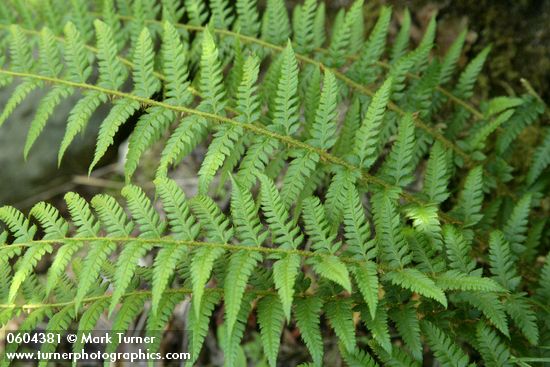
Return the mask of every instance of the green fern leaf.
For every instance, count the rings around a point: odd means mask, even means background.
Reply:
[[[53,113],[55,108],[59,105],[62,100],[67,98],[73,93],[74,89],[64,86],[59,86],[54,88],[42,99],[37,108],[36,114],[31,122],[24,147],[24,158],[26,159],[30,150],[45,127],[47,121]]]
[[[351,299],[342,299],[331,301],[325,304],[325,311],[328,319],[338,338],[346,350],[350,351],[354,350],[356,346],[355,327],[352,318],[352,306]]]
[[[438,361],[444,365],[467,367],[469,361],[468,356],[454,343],[450,337],[435,325],[428,321],[423,321],[421,324],[423,332],[427,339],[429,345]]]
[[[381,87],[377,90],[370,103],[366,114],[354,139],[353,153],[360,163],[362,167],[366,169],[370,168],[375,161],[377,157],[376,151],[379,144],[379,138],[383,119],[387,104],[390,97],[392,82],[392,78],[388,78]]]
[[[304,341],[313,359],[314,366],[321,366],[323,359],[323,345],[320,324],[320,313],[323,306],[323,301],[319,298],[314,296],[310,297],[296,299],[294,306],[295,317],[297,325],[300,331],[301,337]]]
[[[231,126],[222,125],[218,130],[206,154],[198,174],[199,176],[199,191],[203,194],[207,192],[209,185],[213,179],[216,172],[223,164],[227,156],[229,156],[236,143],[242,136],[244,131],[240,126],[233,125]],[[245,61],[242,79],[237,91],[237,110],[239,114],[237,121],[244,123],[252,123],[258,119],[259,115],[258,111],[259,105],[258,97],[254,94],[255,90],[254,84],[257,80],[259,69],[259,60],[254,57],[250,57]]]
[[[275,287],[279,294],[286,319],[290,321],[290,313],[294,295],[294,288],[297,276],[300,269],[300,257],[296,254],[286,254],[274,263],[273,268],[273,272]]]
[[[284,321],[284,314],[281,302],[276,296],[269,295],[264,297],[258,302],[257,309],[258,321],[260,328],[260,333],[264,352],[267,356],[270,366],[272,367],[276,366],[277,354],[278,354]]]
[[[405,344],[411,352],[412,356],[417,360],[422,360],[422,347],[420,335],[420,326],[416,308],[410,303],[390,314],[391,318],[395,321],[397,328],[405,343]]]
[[[529,193],[523,195],[517,203],[505,224],[503,231],[504,237],[511,247],[512,252],[517,255],[525,251],[525,247],[524,245],[526,238],[528,219],[530,211],[532,199],[532,195]]]
[[[31,225],[30,221],[18,210],[10,206],[4,206],[0,208],[0,220],[5,223],[15,238],[13,244],[20,243],[31,242],[33,239],[37,229],[35,225]]]
[[[482,357],[484,362],[487,367],[499,367],[510,366],[513,364],[509,363],[510,356],[510,352],[505,344],[500,340],[499,336],[482,322],[478,322],[476,329],[476,339],[477,345],[474,346],[478,349]]]
[[[447,162],[449,153],[440,142],[436,142],[433,146],[430,152],[430,156],[427,164],[423,190],[429,201],[438,204],[443,202],[448,198],[449,194],[447,187],[450,179],[450,172]]]
[[[228,219],[222,212],[215,202],[209,197],[201,195],[194,198],[190,201],[191,208],[200,221],[208,239],[222,243],[228,243],[233,235],[233,229],[230,224]]]
[[[198,357],[208,331],[208,325],[213,311],[215,307],[219,302],[221,298],[221,294],[217,292],[207,292],[202,300],[202,306],[199,308],[200,312],[197,316],[194,311],[189,313],[189,328],[192,332],[191,343],[191,364],[195,363],[195,362]],[[193,304],[196,299],[193,298]],[[196,309],[193,305],[192,309]]]
[[[399,31],[394,41],[390,56],[391,64],[393,64],[403,56],[406,52],[409,46],[410,35],[411,21],[411,16],[409,11],[406,7],[403,12],[402,20],[401,22]]]
[[[281,191],[281,195],[286,206],[289,207],[292,203],[297,201],[300,195],[303,191],[306,185],[306,181],[313,175],[319,160],[319,155],[315,153],[309,152],[297,151],[295,157],[290,164],[285,175]]]
[[[105,194],[100,194],[93,197],[91,204],[98,214],[100,222],[110,237],[129,237],[134,227],[134,223],[132,221],[128,221],[125,211],[113,197]]]
[[[286,9],[285,2],[281,0],[266,0],[266,9],[263,16],[261,34],[263,39],[273,44],[280,45],[287,41],[291,33],[287,10]]]
[[[382,347],[384,351],[391,354],[392,352],[392,347],[388,325],[388,318],[387,311],[385,305],[381,305],[376,308],[375,318],[372,317],[370,311],[366,307],[362,307],[361,310],[362,319],[365,325],[371,333],[375,341]]]
[[[550,129],[546,129],[544,133],[544,137],[541,144],[537,147],[533,155],[532,162],[530,166],[527,174],[526,181],[528,185],[533,185],[538,178],[544,170],[544,169],[550,165],[550,158],[548,158],[550,155]],[[0,126],[2,121],[0,117]]]
[[[470,304],[482,312],[495,327],[505,335],[509,337],[509,332],[507,320],[504,307],[496,294],[489,292],[463,292],[457,295],[459,301],[464,301]]]
[[[29,94],[42,85],[41,81],[34,80],[28,79],[30,80],[25,80],[17,86],[5,104],[1,114],[0,115],[0,126],[4,125],[3,124],[13,112],[23,101]]]
[[[94,91],[90,91],[85,93],[84,97],[78,101],[71,111],[68,118],[66,130],[59,148],[58,157],[58,166],[59,166],[64,155],[70,145],[78,134],[79,133],[84,130],[88,122],[92,115],[102,103],[106,102],[108,98],[106,94]]]
[[[224,366],[230,367],[240,363],[236,361],[241,353],[241,360],[246,360],[240,344],[245,332],[249,314],[251,309],[251,302],[255,297],[251,294],[246,294],[243,298],[242,306],[240,308],[236,322],[232,330],[225,329],[225,324],[222,330],[226,333],[225,338],[220,338],[220,343],[224,352]]]
[[[363,205],[356,187],[352,185],[349,185],[345,199],[343,220],[344,226],[344,236],[350,253],[363,259],[369,260],[375,257],[376,250],[373,246],[373,242],[369,240],[371,236],[369,223],[367,222]]]
[[[288,212],[283,203],[279,193],[272,180],[260,173],[258,177],[260,181],[261,185],[260,193],[262,209],[270,229],[273,233],[274,237],[274,242],[284,249],[297,249],[302,242],[303,236],[298,228],[291,223]]]
[[[46,244],[39,246],[34,246],[26,250],[22,258],[19,259],[16,265],[16,271],[12,278],[7,301],[11,304],[15,299],[20,288],[24,281],[32,274],[33,270],[42,257],[47,253],[51,253],[53,250],[52,246],[48,244]]]
[[[312,248],[317,251],[333,254],[337,252],[341,244],[340,242],[336,242],[336,233],[333,232],[327,220],[324,207],[317,197],[308,197],[303,202],[302,215],[305,225],[306,232],[312,241]]]
[[[511,290],[515,290],[521,281],[521,277],[517,276],[517,271],[512,256],[509,243],[504,239],[504,235],[499,231],[493,231],[490,236],[489,262],[494,279],[506,289]]]
[[[259,14],[256,7],[258,2],[251,0],[236,0],[236,10],[237,16],[236,23],[234,28],[244,35],[256,37],[258,33],[261,25],[260,23]]]
[[[75,309],[71,306],[66,306],[51,316],[45,331],[47,333],[53,333],[68,329],[69,325],[76,316]],[[46,354],[46,355],[55,351],[57,347],[57,338],[53,338],[53,342],[47,342],[42,344],[40,350],[41,354]],[[49,360],[41,360],[38,365],[40,367],[44,367],[48,365]]]
[[[379,287],[378,282],[377,269],[376,264],[371,261],[368,261],[363,264],[352,267],[350,267],[360,292],[368,306],[371,318],[375,318],[378,301],[378,291]]]
[[[472,96],[473,92],[473,87],[478,76],[489,53],[491,49],[490,47],[486,47],[473,59],[469,63],[464,70],[460,75],[458,82],[455,88],[454,94],[462,98],[468,98]]]
[[[89,333],[95,329],[100,316],[106,310],[109,305],[109,299],[100,299],[90,305],[82,315],[78,324],[77,333],[77,341],[73,345],[72,349],[74,353],[78,353],[84,351],[83,337],[84,333]]]
[[[11,25],[9,29],[10,31],[10,48],[11,66],[13,70],[22,72],[26,72],[32,70],[34,61],[32,55],[32,51],[29,43],[21,28],[17,25]]]
[[[52,313],[51,309],[45,308],[39,308],[29,313],[27,317],[23,320],[21,324],[18,331],[22,333],[27,332],[32,332],[46,317],[50,317]],[[3,351],[6,355],[9,353],[13,353],[17,351],[21,343],[14,342],[12,343],[6,343],[5,348]],[[11,361],[7,358],[3,358],[0,362],[0,367],[8,367],[11,365]]]
[[[146,336],[149,336],[152,341],[147,347],[152,353],[159,352],[161,345],[163,333],[167,326],[173,314],[176,305],[183,300],[184,294],[180,293],[166,293],[159,303],[158,311],[156,314],[150,313],[148,316],[146,326]]]
[[[323,89],[321,93],[318,107],[316,113],[315,119],[310,131],[311,137],[309,140],[310,145],[326,150],[330,149],[336,143],[336,136],[335,136],[337,125],[336,121],[337,113],[336,107],[338,102],[337,97],[339,93],[336,79],[333,73],[329,71],[325,71],[325,75],[323,81]]]
[[[450,80],[456,69],[457,64],[459,59],[461,55],[462,49],[466,38],[467,30],[462,30],[453,42],[449,48],[442,61],[439,76],[439,84],[445,84]]]
[[[376,231],[376,241],[381,252],[381,258],[390,265],[391,268],[401,268],[410,262],[411,258],[408,247],[400,227],[399,219],[399,215],[396,210],[393,200],[395,196],[395,192],[378,191],[372,198],[372,203],[375,227]]]
[[[401,270],[395,270],[385,275],[386,278],[394,284],[410,290],[426,297],[431,298],[442,304],[445,307],[447,307],[447,300],[445,294],[434,282],[434,281],[418,270],[413,268],[406,268]]]
[[[205,111],[217,114],[223,114],[223,110],[226,103],[225,100],[225,95],[222,78],[222,71],[219,59],[218,58],[218,50],[212,36],[208,30],[203,33],[201,61],[200,62],[200,78],[199,82],[200,86],[200,90],[203,96],[203,100],[201,103],[201,109]]]
[[[231,255],[227,269],[227,274],[224,281],[224,292],[227,332],[231,333],[234,326],[237,321],[237,317],[241,308],[241,302],[249,279],[258,263],[262,260],[262,256],[258,252],[239,251]]]
[[[104,23],[99,20],[95,20],[94,24],[96,31],[98,53],[97,53],[99,72],[99,76],[98,85],[104,88],[115,90],[119,88],[124,82],[127,76],[127,69],[125,68],[117,57],[117,49],[111,29]]]
[[[373,66],[380,58],[386,46],[386,39],[388,34],[391,17],[391,8],[387,7],[382,7],[377,21],[366,43],[363,45],[361,54],[358,61],[353,64],[352,69],[353,74],[356,74],[355,79],[363,84],[370,84],[376,76],[377,73]]]
[[[209,279],[216,259],[223,255],[225,249],[219,248],[211,248],[205,247],[203,248],[199,248],[193,255],[191,266],[191,278],[193,285],[193,301],[195,317],[199,318],[201,310],[201,298],[204,293],[206,284]]]
[[[538,345],[539,337],[539,331],[537,323],[537,317],[528,300],[525,293],[519,293],[521,294],[514,295],[506,300],[505,307],[506,311],[511,317],[515,324],[516,324],[530,344],[535,346]]]
[[[136,294],[125,298],[125,300],[117,311],[111,329],[116,331],[123,332],[129,329],[131,323],[143,309],[146,298],[146,296],[142,294]],[[115,352],[119,344],[118,342],[118,338],[114,338],[111,343],[107,344],[105,351],[107,353]]]
[[[166,176],[169,166],[177,162],[183,157],[189,154],[201,140],[205,137],[207,130],[207,121],[203,117],[192,115],[182,119],[179,124],[166,143],[162,152],[156,176],[161,177]]]
[[[451,268],[459,271],[465,274],[470,274],[476,267],[475,261],[471,259],[469,253],[471,249],[471,244],[467,242],[462,233],[456,228],[450,225],[445,225],[442,229],[444,244],[445,242],[447,256],[449,265]]]
[[[287,46],[280,56],[282,60],[279,76],[275,93],[272,103],[269,108],[272,115],[273,125],[282,130],[281,132],[287,135],[292,135],[298,128],[298,113],[299,103],[297,95],[298,79],[298,67],[296,57],[289,41]]]
[[[346,364],[350,367],[377,367],[379,366],[373,358],[366,352],[360,349],[356,349],[351,351],[349,351],[342,347],[340,347],[340,352],[342,357]]]
[[[144,29],[140,34],[134,50],[134,69],[133,76],[134,88],[133,93],[139,97],[148,98],[159,89],[160,84],[153,72],[153,47],[151,38],[147,29]],[[123,99],[116,101],[113,108],[100,127],[94,158],[89,170],[90,172],[103,156],[109,146],[113,144],[114,136],[122,124],[140,108],[140,104],[134,100],[127,100]]]
[[[412,159],[415,142],[415,135],[414,118],[412,114],[406,114],[401,120],[398,129],[398,134],[396,142],[395,142],[389,155],[381,169],[384,176],[388,178],[388,181],[397,186],[404,186],[410,183],[412,179],[412,175],[414,168]]]
[[[506,290],[493,280],[488,278],[467,275],[454,270],[451,270],[439,275],[435,279],[436,285],[443,290],[456,290],[473,291],[496,292],[504,292]]]
[[[479,222],[483,216],[481,213],[481,208],[484,194],[483,193],[483,171],[481,166],[477,166],[471,170],[466,178],[463,190],[461,191],[458,203],[455,209],[461,215],[464,220],[464,226],[467,227],[472,226]]]
[[[75,237],[96,237],[100,229],[100,225],[94,216],[88,203],[81,197],[77,194],[69,191],[64,197],[72,219],[72,223],[77,227]]]
[[[231,212],[236,231],[236,235],[242,243],[243,245],[260,247],[267,237],[269,232],[262,232],[263,227],[258,217],[258,209],[250,192],[244,189],[236,180],[232,178]]]
[[[314,26],[317,4],[317,0],[305,0],[304,4],[296,7],[293,12],[299,12],[300,15],[294,14],[293,19],[299,19],[299,21],[294,22],[293,26],[294,36],[294,40],[297,46],[298,53],[308,53],[314,46]]]
[[[36,217],[45,233],[43,239],[47,240],[50,239],[63,239],[67,234],[69,228],[67,223],[60,215],[58,210],[54,207],[44,202],[39,202],[38,204],[34,205],[29,214],[32,217]]]

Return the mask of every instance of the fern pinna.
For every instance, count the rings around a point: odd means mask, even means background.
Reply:
[[[23,152],[27,156],[58,105],[67,98],[76,98],[59,148],[58,163],[101,105],[109,108],[100,126],[90,172],[100,163],[121,126],[136,115],[125,159],[124,207],[115,197],[100,193],[88,202],[74,192],[64,195],[70,221],[49,203],[37,203],[27,216],[10,206],[1,207],[0,272],[7,281],[0,286],[0,323],[5,327],[15,318],[24,317],[22,331],[44,324],[48,330],[59,330],[74,324],[79,332],[94,329],[100,317],[112,319],[112,330],[126,330],[148,308],[146,335],[161,335],[178,303],[191,300],[186,326],[193,363],[198,360],[214,314],[223,313],[223,324],[216,326],[226,366],[241,365],[246,330],[257,328],[267,364],[276,366],[283,329],[297,329],[314,365],[328,364],[326,339],[337,338],[340,358],[349,366],[403,365],[416,367],[434,358],[442,365],[507,365],[546,361],[550,339],[550,262],[548,252],[547,200],[550,133],[545,133],[536,147],[528,151],[528,165],[516,153],[526,154],[522,134],[529,127],[539,127],[546,105],[529,87],[522,96],[498,97],[473,106],[474,84],[491,49],[486,48],[465,65],[458,65],[467,33],[462,31],[442,58],[433,56],[436,22],[432,17],[419,43],[412,48],[410,14],[406,11],[392,44],[387,43],[393,9],[383,6],[369,36],[365,35],[362,0],[338,12],[329,31],[325,29],[325,4],[310,0],[296,6],[289,17],[284,1],[268,0],[261,14],[255,1],[237,0],[233,7],[226,1],[72,1],[68,13],[65,1],[53,0],[31,5],[12,0],[0,7],[0,85],[15,87],[0,116],[0,126],[33,90],[45,90],[29,128]],[[200,145],[207,147],[198,175],[198,195],[189,199],[168,174]],[[162,147],[153,184],[162,210],[132,181],[144,153],[153,146]],[[44,258],[51,259],[46,275],[38,274],[35,266]],[[55,350],[55,344],[43,344],[43,351]]]

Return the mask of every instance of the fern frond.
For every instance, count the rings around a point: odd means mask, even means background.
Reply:
[[[405,53],[409,45],[410,34],[411,20],[411,16],[409,11],[406,7],[403,13],[402,20],[399,31],[395,39],[391,52],[390,59],[392,64],[401,58]]]
[[[259,14],[256,8],[256,1],[248,0],[240,0],[236,2],[236,9],[237,17],[235,27],[239,32],[245,35],[252,36],[256,36],[258,33],[261,25],[260,23]]]
[[[323,89],[321,93],[317,110],[314,122],[310,130],[311,137],[309,143],[313,146],[327,150],[331,148],[336,141],[336,126],[337,128],[336,117],[337,97],[339,93],[337,83],[334,75],[329,71],[325,71],[325,75],[323,81]]]
[[[454,94],[463,98],[469,98],[473,93],[473,87],[489,53],[491,49],[490,47],[486,47],[473,59],[469,63],[464,70],[460,75],[458,82],[455,88]]]
[[[509,362],[510,357],[510,353],[506,345],[502,342],[497,334],[482,322],[478,322],[476,329],[476,342],[478,343],[476,347],[480,352],[484,361],[486,366],[496,367],[505,366],[512,366]]]
[[[430,152],[430,156],[427,165],[424,180],[423,192],[425,193],[429,201],[437,204],[441,203],[447,199],[449,195],[447,187],[450,177],[447,155],[449,154],[442,144],[436,141]]]
[[[206,193],[209,185],[213,179],[216,172],[223,164],[227,156],[229,156],[236,143],[242,136],[244,132],[242,128],[236,125],[230,126],[220,126],[206,154],[200,169],[198,173],[199,177],[199,189],[201,193]],[[239,114],[238,121],[245,123],[251,123],[255,121],[259,118],[258,108],[259,104],[254,85],[257,79],[259,70],[259,59],[251,57],[244,62],[242,80],[237,91],[237,110]]]
[[[505,292],[506,290],[493,280],[489,278],[466,275],[455,270],[451,270],[437,276],[435,280],[437,286],[444,290],[455,290],[474,291],[497,292]]]
[[[455,210],[460,214],[464,221],[464,227],[472,226],[479,222],[483,216],[481,213],[481,208],[484,194],[483,191],[483,170],[481,166],[477,166],[471,170],[465,180],[464,187],[460,194],[460,196]]]
[[[291,33],[288,15],[284,1],[280,0],[267,0],[266,5],[266,9],[263,16],[261,34],[263,39],[276,45],[280,45],[287,41]]]
[[[539,329],[537,323],[537,317],[528,300],[525,293],[521,293],[512,296],[506,300],[505,307],[506,311],[531,345],[537,345],[539,340]]]
[[[392,79],[388,78],[375,94],[370,103],[366,114],[354,139],[353,153],[360,163],[360,166],[366,169],[370,168],[377,158],[376,151],[379,144],[379,138],[383,119],[387,104],[390,97],[392,83]]]
[[[504,237],[509,244],[513,253],[517,255],[522,253],[526,250],[524,244],[526,239],[528,219],[532,201],[532,195],[528,193],[523,195],[517,203],[505,224],[503,231]]]
[[[377,21],[368,39],[364,45],[362,52],[359,58],[352,67],[353,73],[357,75],[355,79],[364,85],[370,84],[376,75],[373,66],[380,58],[385,49],[387,36],[389,29],[389,25],[391,17],[391,8],[387,7],[382,7]]]
[[[274,296],[266,296],[259,301],[257,308],[258,321],[260,328],[262,344],[270,365],[272,367],[276,366],[276,360],[279,349],[282,329],[284,322],[284,314],[282,305],[278,298]]]
[[[226,326],[229,334],[231,332],[236,322],[247,283],[254,269],[262,259],[262,256],[256,252],[237,252],[231,255],[227,269],[227,274],[224,281],[224,287],[226,319]]]
[[[143,306],[146,300],[145,296],[141,294],[138,294],[125,298],[125,302],[121,306],[116,312],[112,326],[112,330],[120,330],[121,332],[126,331],[130,328],[131,323],[136,317],[143,309]],[[118,342],[118,338],[115,338],[112,343],[107,344],[105,351],[109,353],[115,352],[119,344]]]
[[[376,240],[378,247],[381,251],[380,255],[383,261],[387,262],[391,268],[401,268],[408,264],[411,260],[409,249],[404,238],[399,222],[399,215],[396,210],[394,202],[395,192],[378,191],[372,198],[372,202],[374,221],[376,232]]]
[[[308,297],[296,300],[294,309],[296,321],[302,339],[305,343],[312,357],[314,365],[318,366],[322,365],[323,355],[323,346],[320,325],[320,312],[323,306],[323,303],[321,299],[317,297]]]
[[[82,315],[78,324],[77,333],[77,342],[73,344],[73,352],[77,353],[83,351],[84,347],[82,340],[84,333],[90,332],[90,331],[95,329],[98,321],[101,315],[106,310],[109,305],[108,299],[100,299],[89,306],[86,310]]]
[[[392,353],[393,345],[392,347],[390,336],[388,324],[388,316],[387,311],[385,305],[381,305],[376,308],[376,312],[374,317],[371,316],[371,311],[367,312],[366,307],[361,308],[361,312],[362,320],[367,328],[371,333],[375,341],[382,347],[384,351],[388,353]]]
[[[410,290],[426,297],[431,298],[442,304],[445,307],[447,307],[447,300],[444,292],[436,285],[434,281],[421,272],[416,269],[409,268],[399,270],[395,270],[386,274],[384,277],[394,284]]]
[[[236,236],[241,240],[244,245],[253,246],[260,246],[264,242],[268,235],[268,232],[264,232],[258,217],[258,209],[250,192],[244,189],[236,180],[232,178],[231,212],[236,232]]]
[[[210,317],[215,307],[219,303],[221,294],[217,292],[207,292],[202,300],[202,307],[198,308],[201,312],[197,315],[194,311],[189,313],[189,326],[192,331],[191,348],[190,347],[192,358],[191,363],[194,363],[199,356],[199,354],[208,331],[208,324],[210,320]],[[197,309],[194,305],[192,309]]]
[[[550,155],[550,130],[546,129],[542,143],[538,146],[533,155],[532,162],[529,168],[527,176],[526,181],[528,185],[533,185],[544,169],[550,165],[550,159],[548,158]]]
[[[293,225],[292,221],[290,220],[288,212],[283,203],[280,195],[272,180],[264,175],[258,175],[261,185],[260,195],[261,199],[262,210],[265,216],[270,229],[274,236],[274,242],[283,248],[288,249],[296,249],[303,242],[303,236],[300,232],[299,228]]]
[[[414,118],[411,114],[407,114],[400,121],[398,129],[399,133],[393,147],[382,168],[382,174],[388,178],[388,181],[397,186],[404,186],[411,182],[412,178],[411,177],[414,166],[411,166],[415,141],[415,129],[413,119]]]
[[[338,338],[346,350],[350,351],[354,350],[356,346],[355,329],[352,317],[352,304],[350,299],[345,299],[341,300],[336,300],[325,303],[325,309],[327,317]]]
[[[490,236],[490,244],[489,261],[491,268],[491,272],[496,280],[506,289],[513,290],[519,285],[521,278],[517,275],[517,271],[512,256],[509,243],[505,239],[503,233],[499,231],[493,231]]]
[[[429,321],[423,321],[421,324],[422,330],[427,339],[428,343],[433,351],[435,356],[439,362],[445,365],[461,366],[464,367],[468,366],[469,361],[468,357],[452,340],[446,333]]]
[[[300,266],[300,257],[295,254],[289,254],[282,257],[273,264],[273,275],[275,286],[279,294],[283,308],[284,313],[287,320],[290,320],[290,313],[294,295],[296,278],[297,278]]]
[[[483,313],[494,326],[505,335],[509,337],[509,329],[504,307],[496,294],[491,292],[463,292],[456,296],[459,296],[458,300],[463,300],[476,308]]]
[[[390,315],[395,322],[397,328],[403,339],[403,340],[413,356],[417,360],[422,360],[422,347],[420,335],[420,324],[416,309],[413,305],[409,303],[403,307],[398,309]]]
[[[348,351],[341,347],[340,352],[344,361],[345,361],[348,366],[353,367],[377,367],[379,366],[373,358],[366,352],[360,349],[356,349],[352,351]]]
[[[45,332],[50,333],[57,332],[61,330],[67,330],[71,322],[76,316],[74,308],[70,306],[66,306],[53,315],[50,319],[47,325]],[[54,342],[46,342],[41,345],[40,352],[48,355],[48,353],[54,352],[57,346],[57,338],[54,338]],[[44,367],[48,365],[48,361],[42,359],[37,366]]]
[[[456,227],[449,225],[445,225],[442,230],[449,266],[453,269],[455,269],[465,274],[470,274],[476,267],[475,261],[470,258],[471,244],[467,242],[463,235]]]

